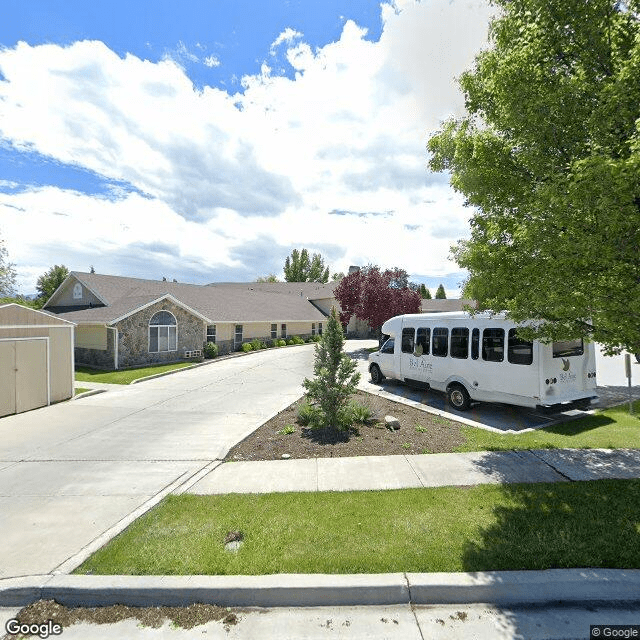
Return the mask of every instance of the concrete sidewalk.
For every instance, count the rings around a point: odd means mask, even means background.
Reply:
[[[570,449],[536,450],[434,454],[422,455],[354,457],[283,460],[252,462],[232,462],[218,465],[202,478],[177,488],[178,493],[210,494],[309,491],[379,490],[445,486],[465,486],[478,484],[556,482],[620,478],[640,478],[640,450]]]

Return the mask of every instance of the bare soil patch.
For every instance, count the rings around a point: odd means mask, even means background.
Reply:
[[[467,441],[461,430],[462,424],[359,390],[354,397],[355,402],[370,407],[377,421],[370,425],[357,425],[349,431],[341,432],[331,429],[326,430],[299,425],[296,420],[298,406],[304,399],[299,400],[260,427],[228,453],[226,461],[249,461],[282,459],[283,455],[292,458],[304,458],[395,455],[452,452]],[[387,414],[399,419],[400,429],[391,431],[385,426],[384,419]]]
[[[187,607],[135,607],[120,605],[100,607],[67,607],[52,600],[40,600],[20,610],[16,616],[21,624],[42,624],[49,620],[62,626],[63,630],[67,627],[80,623],[105,624],[112,624],[128,619],[137,619],[142,626],[160,628],[168,619],[177,627],[188,629],[214,621],[219,621],[226,627],[237,624],[239,620],[237,613],[230,609],[210,604],[195,603]],[[16,637],[7,635],[2,640]]]

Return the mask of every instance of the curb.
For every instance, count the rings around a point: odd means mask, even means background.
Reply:
[[[72,400],[76,400],[82,398],[91,396],[106,392],[108,390],[106,389],[90,389],[80,394],[78,394],[73,396]]]
[[[373,606],[378,605],[411,604],[425,605],[485,603],[499,606],[540,605],[553,603],[640,602],[640,569],[551,569],[540,571],[504,571],[469,573],[405,573],[338,575],[316,574],[281,574],[261,576],[97,576],[63,575],[30,576],[0,580],[0,607],[25,606],[40,599],[53,599],[66,606],[105,606],[116,604],[135,606],[185,606],[195,602],[214,603],[220,606],[257,607]]]

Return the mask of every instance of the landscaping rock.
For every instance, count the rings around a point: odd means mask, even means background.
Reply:
[[[398,419],[390,415],[386,415],[384,419],[386,428],[392,431],[400,429],[400,423]]]
[[[225,544],[225,550],[226,550],[230,552],[237,553],[237,552],[243,543],[241,540],[235,540]]]
[[[281,457],[283,459],[290,459],[291,457],[291,455],[289,454],[282,454]]]

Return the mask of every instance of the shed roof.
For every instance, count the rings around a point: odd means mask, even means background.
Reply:
[[[58,317],[51,313],[26,307],[15,303],[0,305],[0,326],[6,327],[8,326],[19,327],[36,326],[72,326],[74,322]]]

